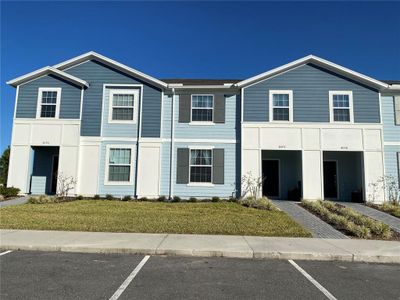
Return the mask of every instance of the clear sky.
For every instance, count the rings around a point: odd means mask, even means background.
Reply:
[[[283,3],[279,2],[68,2],[1,2],[1,152],[10,142],[15,96],[15,89],[6,85],[6,81],[45,66],[55,64],[88,51],[93,50],[157,78],[223,78],[240,79],[255,75],[309,54],[314,54],[377,79],[400,80],[400,2],[299,2]]]

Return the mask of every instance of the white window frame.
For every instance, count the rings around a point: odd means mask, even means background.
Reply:
[[[46,87],[40,87],[39,89],[38,87],[37,105],[36,118],[39,119],[45,119],[49,120],[54,119],[59,119],[60,108],[61,96],[62,88]],[[42,96],[43,92],[57,92],[56,105],[55,103],[56,108],[55,115],[54,117],[41,117],[41,111],[42,105],[53,105],[51,104],[42,103]]]
[[[213,151],[214,147],[212,146],[193,146],[189,147],[189,183],[186,185],[191,186],[214,186],[213,181]],[[191,179],[191,167],[194,166],[192,167],[205,166],[210,166],[211,168],[211,181],[209,182],[192,182]],[[210,150],[211,152],[211,165],[193,165],[191,163],[191,151],[194,150]]]
[[[193,94],[191,95],[190,108],[190,123],[188,124],[195,125],[215,125],[214,118],[215,98],[213,94]],[[211,96],[212,98],[212,108],[194,108],[197,109],[212,109],[212,121],[194,121],[192,120],[193,114],[193,96]]]
[[[108,123],[132,124],[136,124],[137,123],[138,115],[138,100],[140,95],[139,94],[139,89],[110,89],[109,92],[109,100],[108,98],[109,106]],[[130,108],[132,107],[124,106],[114,106],[113,103],[113,98],[114,94],[134,95],[133,108],[134,112],[133,113],[133,119],[131,120],[113,120],[112,117],[113,108]]]
[[[105,168],[104,186],[105,185],[115,185],[119,186],[124,185],[128,186],[129,185],[133,185],[134,179],[134,168],[133,164],[135,155],[135,145],[129,144],[111,144],[106,146]],[[130,149],[131,151],[130,164],[130,180],[128,181],[109,181],[109,169],[110,165],[109,161],[110,151],[112,149]]]
[[[345,124],[354,123],[353,103],[353,92],[351,91],[329,91],[329,101],[330,119],[330,123],[341,123]],[[349,97],[349,106],[348,108],[338,107],[333,107],[333,96],[335,95],[348,95]],[[349,111],[349,121],[335,121],[334,118],[334,109],[348,109]]]
[[[269,120],[270,122],[281,123],[292,123],[293,121],[293,90],[270,90],[269,93]],[[289,106],[274,106],[273,103],[273,95],[276,94],[288,94],[289,96]],[[274,120],[273,115],[273,109],[276,108],[288,108],[289,110],[289,120]]]

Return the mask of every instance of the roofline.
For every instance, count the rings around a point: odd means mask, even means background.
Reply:
[[[387,88],[390,86],[385,83],[367,76],[344,67],[326,60],[313,55],[309,55],[268,71],[239,82],[235,84],[240,88],[245,87],[259,81],[267,79],[272,76],[276,75],[304,64],[311,62],[321,65],[328,69],[353,77],[365,84],[376,87],[383,88]]]
[[[130,73],[132,75],[140,77],[146,81],[150,82],[159,87],[167,88],[168,84],[144,73],[134,69],[107,57],[93,51],[91,51],[78,56],[60,63],[53,66],[53,68],[60,69],[62,70],[91,59],[97,59],[122,71],[126,73]]]
[[[237,89],[238,87],[233,84],[225,85],[191,85],[173,84],[168,84],[168,88],[173,89],[171,88],[178,89]]]
[[[16,87],[19,85],[36,78],[50,73],[54,74],[65,79],[81,86],[89,87],[89,83],[79,78],[49,66],[45,67],[37,70],[16,78],[6,82],[9,85]]]

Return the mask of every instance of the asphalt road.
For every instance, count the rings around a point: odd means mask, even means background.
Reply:
[[[364,299],[400,299],[400,265],[331,262],[262,260],[218,258],[195,258],[130,255],[116,254],[92,254],[57,252],[38,252],[14,251],[0,256],[0,299],[111,299],[139,299]]]

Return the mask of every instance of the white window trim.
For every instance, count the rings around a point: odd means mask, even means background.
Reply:
[[[214,186],[213,181],[213,146],[193,146],[189,147],[189,183],[186,185],[191,186]],[[191,179],[191,167],[193,166],[204,166],[208,167],[209,166],[211,167],[211,181],[209,182],[192,182]],[[211,165],[193,165],[191,163],[191,151],[194,150],[210,150],[211,152]]]
[[[214,94],[193,94],[191,95],[190,108],[190,121],[189,125],[211,125],[215,125],[214,119],[214,115],[215,109],[214,111],[215,103],[215,99]],[[212,121],[194,121],[192,120],[193,110],[193,105],[192,107],[193,100],[193,96],[211,96],[213,100],[213,104],[212,108],[194,108],[197,109],[212,109]]]
[[[130,124],[135,124],[137,123],[138,115],[138,105],[139,93],[139,89],[110,89],[109,92],[109,106],[108,123]],[[112,118],[113,104],[113,95],[115,94],[119,94],[134,95],[134,99],[133,108],[134,111],[133,116],[133,120],[113,120]],[[126,108],[131,108],[129,107],[123,106],[119,106],[117,107]]]
[[[269,93],[269,120],[270,122],[279,123],[292,123],[293,121],[293,90],[270,90]],[[286,108],[288,107],[274,106],[273,103],[273,95],[276,94],[288,94],[289,96],[289,119],[288,121],[282,120],[274,120],[273,117],[273,109],[276,108]]]
[[[133,185],[134,179],[134,168],[133,163],[135,155],[135,145],[129,144],[109,144],[111,145],[106,145],[105,168],[104,186],[105,185],[115,185],[119,186],[124,185],[128,186],[129,185]],[[110,150],[111,148],[122,149],[130,149],[131,151],[130,164],[130,180],[128,181],[109,181],[109,165],[110,167],[109,160]]]
[[[40,87],[38,89],[37,104],[36,119],[49,119],[47,120],[55,119],[59,119],[60,108],[61,96],[62,88],[46,87]],[[55,103],[56,107],[55,117],[52,118],[48,117],[41,117],[42,97],[42,93],[44,92],[57,92],[56,105]]]
[[[329,103],[330,119],[330,123],[343,123],[345,124],[354,123],[353,103],[353,92],[351,91],[329,91]],[[335,95],[348,95],[349,97],[349,107],[350,121],[334,121],[334,116],[333,97]],[[340,108],[334,108],[337,109],[342,109]],[[344,109],[348,109],[346,108],[341,108]]]

